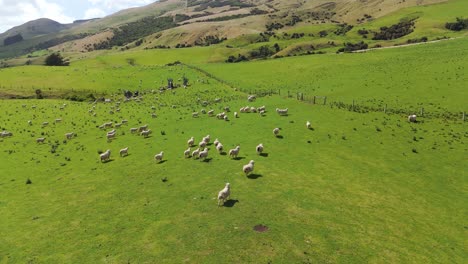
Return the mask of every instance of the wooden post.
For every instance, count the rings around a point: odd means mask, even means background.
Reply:
[[[324,100],[324,105],[326,105],[327,97],[325,95]]]

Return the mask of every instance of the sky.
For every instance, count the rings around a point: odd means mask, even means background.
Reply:
[[[15,26],[17,26],[29,21],[41,18],[48,18],[64,24],[73,22],[74,20],[101,17],[105,16],[126,8],[142,6],[157,1],[155,0],[0,0],[0,34]]]

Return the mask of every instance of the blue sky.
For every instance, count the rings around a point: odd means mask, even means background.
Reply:
[[[78,19],[101,17],[111,14],[122,9],[146,5],[157,0],[0,0],[0,34],[15,26],[20,25],[28,21],[44,17],[52,19],[61,23],[70,23]]]

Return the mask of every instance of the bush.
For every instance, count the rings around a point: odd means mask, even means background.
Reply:
[[[350,52],[358,50],[366,49],[368,48],[368,44],[364,42],[359,42],[354,44],[349,42],[344,44],[344,47],[339,49],[338,52]]]
[[[395,24],[389,27],[382,27],[380,28],[380,32],[376,32],[373,38],[371,39],[376,40],[389,40],[396,39],[409,34],[413,32],[414,24],[414,20],[411,20],[407,21],[403,21],[397,24]]]
[[[456,22],[451,22],[453,23],[447,22],[445,25],[446,28],[453,31],[460,31],[464,29],[468,29],[468,19],[456,18]]]
[[[47,57],[45,61],[45,65],[48,66],[68,66],[69,64],[69,62],[62,57],[59,53],[53,53]]]

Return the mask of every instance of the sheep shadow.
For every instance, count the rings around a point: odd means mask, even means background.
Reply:
[[[233,160],[242,160],[246,158],[244,157],[237,157],[233,158]]]
[[[158,164],[162,164],[168,161],[166,160],[162,160],[156,163]]]
[[[201,161],[204,162],[208,163],[213,159],[211,158],[207,158]]]
[[[252,179],[257,179],[263,177],[261,174],[249,174],[247,177],[247,178]]]
[[[260,156],[264,157],[268,157],[269,155],[269,153],[260,153]]]
[[[104,164],[111,162],[115,161],[113,160],[115,159],[108,159],[100,162]]]
[[[308,128],[308,129],[312,131],[316,130],[312,127]]]
[[[276,138],[281,139],[285,138],[281,135],[277,135]]]
[[[224,151],[219,153],[221,154],[219,155],[225,156],[228,154]]]
[[[232,208],[235,204],[239,202],[239,200],[236,200],[230,199],[226,201],[225,201],[223,205],[225,207],[227,207]]]

